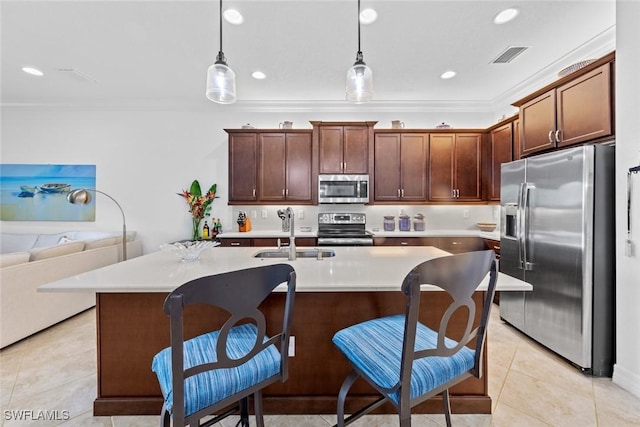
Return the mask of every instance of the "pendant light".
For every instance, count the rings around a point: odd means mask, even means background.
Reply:
[[[220,0],[220,49],[216,57],[215,63],[208,68],[207,76],[206,97],[211,101],[222,104],[230,104],[236,102],[236,95],[235,74],[233,70],[229,68],[222,50],[222,0]]]
[[[363,55],[360,46],[360,0],[358,0],[358,50],[355,63],[347,72],[346,89],[346,97],[347,101],[357,103],[362,103],[370,101],[373,95],[373,81],[371,68],[367,66],[363,60]]]

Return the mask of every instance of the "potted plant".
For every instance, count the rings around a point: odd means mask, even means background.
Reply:
[[[203,196],[200,184],[198,180],[194,180],[189,190],[184,190],[178,194],[184,197],[189,207],[189,211],[192,216],[192,235],[191,239],[194,241],[199,240],[200,236],[199,233],[201,221],[209,214],[211,206],[210,206],[216,196],[217,184],[213,184]]]

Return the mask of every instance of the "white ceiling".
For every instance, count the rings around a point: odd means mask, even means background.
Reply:
[[[225,0],[222,6],[239,10],[246,20],[242,25],[223,24],[223,50],[230,67],[236,72],[238,101],[234,106],[217,106],[204,97],[207,67],[213,62],[219,46],[218,1],[105,1],[75,0],[19,1],[1,0],[1,93],[3,105],[141,106],[181,106],[221,108],[355,108],[345,102],[345,73],[354,61],[357,48],[357,1],[293,0],[276,1]],[[362,52],[374,75],[374,101],[364,108],[411,108],[418,109],[443,108],[490,109],[505,101],[507,105],[533,86],[549,82],[561,68],[585,58],[604,55],[615,48],[615,1],[483,1],[438,1],[362,0],[362,8],[372,7],[379,13],[376,23],[362,26]],[[509,64],[490,64],[507,46],[525,46],[529,48]],[[498,27],[491,21],[497,13],[508,6],[518,6],[521,14],[513,21]],[[27,64],[44,70],[45,77],[31,77],[20,70]],[[458,75],[450,80],[439,79],[440,74],[452,68]],[[268,75],[263,81],[253,79],[250,73],[259,69]],[[59,69],[73,69],[88,76],[87,80]]]

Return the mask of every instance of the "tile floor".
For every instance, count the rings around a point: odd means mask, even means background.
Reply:
[[[453,415],[453,424],[458,427],[471,426],[640,426],[640,399],[613,384],[609,378],[593,378],[585,376],[562,360],[499,320],[499,311],[496,306],[489,325],[489,393],[493,399],[493,415]],[[49,426],[72,427],[137,427],[158,426],[159,416],[92,417],[92,406],[96,387],[95,310],[92,309],[49,329],[0,351],[0,399],[2,411],[1,427]],[[265,416],[266,426],[290,427],[328,427],[336,421],[333,415],[309,415],[305,416]],[[56,410],[58,420],[12,420],[12,410],[45,410],[54,415]],[[382,427],[398,425],[397,416],[373,415],[358,421],[355,426]],[[445,426],[444,415],[413,415],[413,426]],[[235,420],[227,419],[219,427],[235,426]]]

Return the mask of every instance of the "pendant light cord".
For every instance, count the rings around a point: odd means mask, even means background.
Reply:
[[[223,26],[222,13],[222,0],[220,0],[219,3],[219,21],[220,43],[220,48],[218,53],[216,57],[216,62],[214,62],[218,64],[222,64],[226,65],[226,58],[224,57],[223,48],[222,35],[223,37],[222,24]]]
[[[361,52],[360,38],[360,0],[358,0],[358,17],[357,15],[358,23],[358,52]]]
[[[220,26],[219,24],[220,38],[220,47],[219,51],[222,52],[222,45],[223,47],[222,40],[222,0],[220,0],[219,5],[219,20]]]

